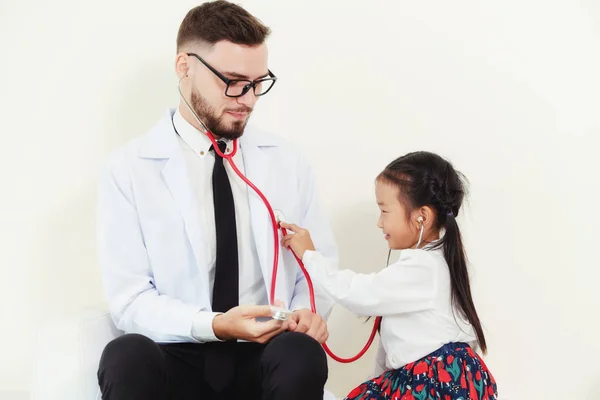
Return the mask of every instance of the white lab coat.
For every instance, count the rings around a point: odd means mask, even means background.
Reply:
[[[100,177],[98,212],[98,247],[104,285],[111,313],[117,327],[128,333],[140,333],[158,342],[192,342],[191,330],[194,317],[199,310],[211,311],[208,281],[207,244],[204,240],[203,226],[199,223],[198,210],[202,205],[195,200],[189,181],[183,154],[171,121],[174,110],[169,110],[168,114],[148,133],[132,141],[111,155]],[[247,176],[268,198],[273,208],[281,211],[287,221],[294,221],[309,230],[320,253],[337,261],[337,250],[331,230],[318,202],[315,179],[306,161],[290,146],[277,137],[249,126],[239,142]],[[289,309],[310,308],[306,281],[289,250],[281,248],[277,279],[276,298],[281,299]],[[273,258],[273,237],[269,215],[262,200],[250,189],[248,193],[252,227],[267,292],[270,288]],[[326,319],[333,305],[332,300],[322,293],[317,293],[317,311]]]

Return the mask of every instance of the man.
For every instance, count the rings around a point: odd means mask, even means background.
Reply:
[[[277,78],[268,68],[266,39],[270,30],[240,6],[217,0],[192,9],[183,20],[177,38],[176,71],[183,95],[178,109],[170,111],[149,133],[134,140],[111,155],[100,181],[98,221],[99,251],[105,287],[115,325],[127,334],[106,345],[97,374],[104,400],[197,399],[322,399],[327,375],[326,357],[320,344],[328,338],[325,320],[331,311],[332,300],[317,294],[318,313],[311,313],[309,293],[305,279],[289,250],[281,249],[276,298],[294,313],[285,323],[271,318],[269,303],[273,257],[273,237],[269,215],[261,199],[234,173],[228,161],[216,153],[199,119],[219,142],[220,152],[230,155],[236,138],[240,147],[232,160],[285,217],[310,228],[321,253],[337,258],[333,236],[318,204],[315,180],[305,160],[275,136],[245,125],[259,97],[269,92]]]

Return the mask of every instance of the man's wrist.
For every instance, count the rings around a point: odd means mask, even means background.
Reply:
[[[214,334],[219,340],[223,341],[232,339],[228,331],[228,325],[227,318],[222,314],[217,314],[212,321],[212,327]]]

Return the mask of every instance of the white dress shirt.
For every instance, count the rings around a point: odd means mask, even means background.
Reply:
[[[212,180],[212,175],[215,159],[214,151],[209,151],[212,143],[205,134],[199,131],[186,121],[177,109],[173,117],[173,124],[179,136],[189,174],[190,183],[198,203],[199,215],[204,228],[208,245],[209,284],[211,300],[215,275],[216,255],[216,229],[215,225]],[[231,186],[235,207],[239,268],[239,304],[268,305],[268,294],[262,274],[251,227],[250,214],[248,202],[248,188],[245,182],[240,179],[231,167],[228,161],[224,160],[225,167]],[[193,323],[192,334],[198,341],[217,341],[212,328],[212,320],[217,313],[200,311]],[[244,167],[242,149],[238,148],[237,152],[232,159],[240,171],[244,174]],[[229,141],[226,155],[232,151],[233,142]]]
[[[449,270],[441,249],[428,251],[428,246],[423,249],[410,249],[402,250],[398,261],[377,273],[359,274],[349,270],[339,270],[335,264],[314,251],[306,251],[303,257],[303,261],[315,285],[328,293],[339,304],[358,315],[367,316],[382,316],[380,344],[377,354],[375,376],[389,369],[397,369],[409,363],[420,359],[450,342],[465,342],[475,346],[476,339],[472,328],[452,306]]]

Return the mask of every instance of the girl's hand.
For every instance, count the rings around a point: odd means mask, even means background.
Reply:
[[[294,233],[292,234],[288,234],[284,237],[282,241],[282,245],[287,248],[291,248],[297,256],[302,259],[306,250],[315,250],[309,231],[301,228],[294,224],[289,224],[281,222],[280,225],[281,227]]]

